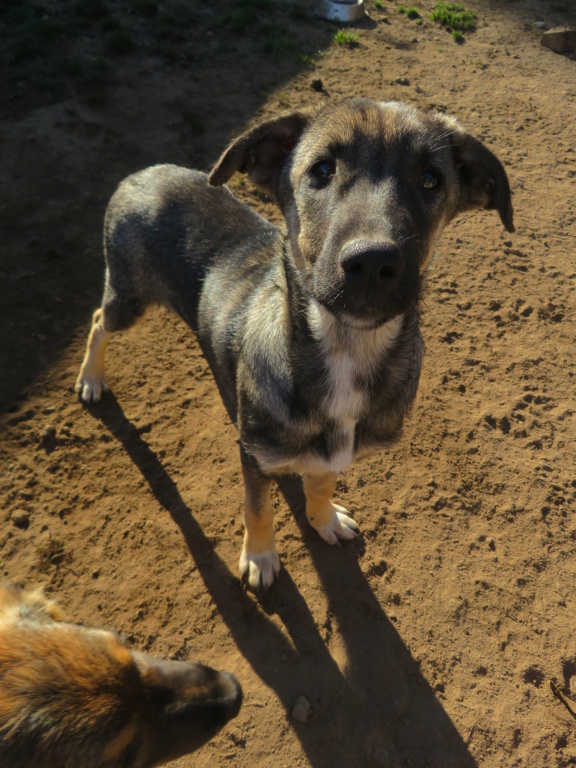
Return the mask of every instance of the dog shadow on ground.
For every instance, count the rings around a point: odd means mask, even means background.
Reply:
[[[346,545],[336,551],[310,536],[304,514],[305,500],[299,477],[282,478],[278,484],[301,529],[328,600],[330,620],[322,635],[305,601],[285,568],[270,591],[259,599],[250,594],[219,557],[161,462],[124,413],[116,398],[110,393],[102,404],[86,406],[119,441],[148,484],[155,497],[179,527],[202,578],[238,648],[262,681],[276,692],[313,768],[331,768],[345,764],[350,768],[413,766],[417,768],[477,768],[477,763],[421,673],[405,644],[378,602],[360,568],[354,546]],[[296,723],[289,714],[300,694],[311,703],[312,715],[305,724]],[[327,639],[337,633],[346,653],[340,668],[328,650]],[[267,617],[275,613],[283,623],[289,638]]]

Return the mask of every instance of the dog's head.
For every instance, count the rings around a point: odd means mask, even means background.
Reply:
[[[461,127],[455,119],[439,113],[429,114],[396,102],[383,103],[354,98],[316,111],[296,111],[254,127],[234,141],[221,157],[209,177],[212,185],[224,184],[235,171],[245,172],[257,186],[276,197],[286,219],[293,257],[313,297],[347,325],[368,328],[378,326],[417,304],[420,288],[420,278],[442,229],[457,213],[476,208],[495,208],[508,232],[514,230],[510,189],[505,171],[496,157]]]
[[[26,593],[12,588],[0,587],[0,765],[16,768],[152,768],[196,750],[218,732],[227,721],[236,716],[241,706],[242,692],[234,676],[198,664],[158,660],[132,650],[113,632],[89,629],[61,621],[62,613],[39,593]]]

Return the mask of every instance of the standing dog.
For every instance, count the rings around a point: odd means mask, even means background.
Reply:
[[[308,521],[328,543],[355,536],[357,525],[344,508],[331,501],[336,478],[354,459],[388,445],[399,436],[403,419],[416,395],[422,352],[419,311],[422,275],[444,226],[459,212],[476,208],[496,208],[507,231],[514,231],[510,190],[506,174],[497,158],[453,119],[442,114],[426,114],[400,103],[352,99],[314,111],[296,111],[266,122],[244,133],[227,148],[210,175],[169,165],[151,167],[124,180],[110,201],[105,220],[106,282],[102,307],[96,311],[76,389],[85,401],[98,400],[106,386],[104,357],[111,333],[130,327],[150,304],[164,305],[178,313],[195,331],[228,410],[239,431],[245,490],[245,538],[239,566],[252,586],[270,586],[280,566],[275,546],[270,486],[272,474],[298,473],[303,476]],[[287,223],[287,236],[220,187],[237,171],[247,174],[256,185],[276,198]]]
[[[197,664],[158,660],[131,650],[113,633],[65,623],[60,609],[39,592],[24,592],[12,587],[0,586],[0,767],[5,768],[152,768],[196,750],[218,732],[240,709],[242,692],[234,676]]]

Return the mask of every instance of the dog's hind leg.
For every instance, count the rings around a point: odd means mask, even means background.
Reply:
[[[333,545],[337,544],[339,538],[348,539],[353,539],[359,530],[356,523],[349,515],[345,508],[332,502],[331,497],[335,489],[336,475],[332,473],[327,473],[322,475],[315,475],[307,474],[303,475],[303,485],[306,498],[306,512],[309,523],[326,542]]]
[[[274,513],[270,496],[271,479],[263,475],[253,459],[241,448],[242,465],[245,487],[244,520],[245,530],[244,542],[239,564],[241,576],[247,574],[248,583],[256,590],[261,584],[264,588],[270,587],[280,569],[280,560],[275,546]]]
[[[101,308],[95,311],[87,343],[85,356],[75,384],[75,390],[85,402],[99,401],[103,393],[109,389],[105,373],[105,354],[110,339],[114,332],[128,329],[143,315],[147,307],[151,303],[146,291],[139,286],[137,279],[130,269],[130,262],[125,257],[123,264],[121,259],[114,255],[114,251],[111,247],[107,250],[111,255],[106,273],[104,294]],[[117,260],[121,262],[122,270],[116,264]]]
[[[103,309],[97,309],[93,316],[92,325],[88,339],[85,356],[74,388],[80,395],[83,400],[87,402],[100,400],[102,392],[109,390],[105,374],[105,355],[107,346],[112,332],[105,330],[103,319]]]

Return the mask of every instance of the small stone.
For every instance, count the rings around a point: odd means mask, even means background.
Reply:
[[[541,45],[559,53],[564,53],[570,51],[576,50],[576,26],[559,26],[544,32],[541,38]]]
[[[11,514],[11,519],[14,524],[18,527],[23,528],[27,528],[30,522],[30,518],[29,513],[23,510],[14,510]]]
[[[56,429],[54,425],[47,425],[40,434],[40,447],[44,449],[48,453],[52,452],[56,446]]]
[[[325,89],[324,88],[322,80],[318,78],[319,79],[313,79],[311,82],[311,89],[317,92],[321,92]]]
[[[398,77],[394,80],[394,84],[399,84],[404,86],[408,86],[410,85],[410,81],[408,78],[404,77]]]
[[[92,571],[92,578],[95,579],[99,578],[100,573],[100,569],[96,569]]]
[[[548,25],[547,24],[546,22],[542,21],[538,21],[534,23],[536,28],[546,30]]]
[[[494,551],[496,547],[495,542],[493,538],[489,538],[487,541],[488,546],[491,551]]]
[[[293,707],[291,712],[293,719],[300,723],[305,723],[308,719],[312,713],[312,708],[309,701],[303,696],[300,696]]]

